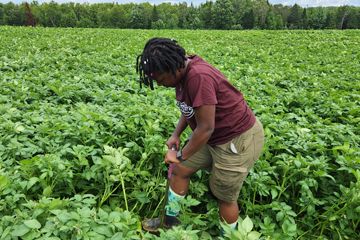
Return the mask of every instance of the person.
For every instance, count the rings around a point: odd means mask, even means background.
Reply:
[[[239,214],[238,199],[243,182],[256,161],[260,157],[264,142],[264,134],[262,125],[244,100],[243,94],[230,83],[220,71],[197,55],[186,55],[185,51],[176,40],[164,38],[152,38],[146,44],[142,53],[137,57],[136,69],[140,76],[140,87],[144,84],[154,90],[154,81],[160,86],[175,88],[177,105],[181,112],[181,116],[174,132],[166,143],[168,150],[165,157],[165,163],[174,163],[169,192],[168,202],[174,202],[173,207],[167,206],[164,226],[168,229],[179,222],[175,220],[180,210],[179,199],[184,198],[187,193],[190,182],[190,176],[200,170],[205,170],[211,172],[209,183],[212,193],[219,199],[220,235],[224,235],[222,227],[224,221],[235,230]],[[187,144],[180,151],[180,135],[189,125],[193,132]],[[159,219],[148,219],[143,222],[143,227],[156,228],[156,224],[160,223]],[[177,151],[170,148],[175,144]]]

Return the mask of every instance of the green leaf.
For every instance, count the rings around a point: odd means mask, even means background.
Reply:
[[[85,199],[81,202],[88,204],[96,204],[96,201],[93,199],[87,198]]]
[[[248,234],[253,228],[253,223],[251,219],[247,216],[243,221],[242,223],[242,227]]]
[[[212,239],[210,234],[208,232],[204,231],[202,231],[201,238],[202,239]]]
[[[136,144],[133,142],[128,142],[127,144],[126,142],[126,147],[129,148],[134,146]]]
[[[49,207],[50,210],[52,210],[56,209],[60,206],[61,202],[60,198],[56,199],[54,199],[54,200],[50,202]]]
[[[88,232],[87,234],[90,238],[92,240],[103,240],[107,238],[105,236],[94,231],[90,231],[92,232]]]
[[[24,221],[24,224],[29,228],[33,228],[37,229],[41,228],[41,224],[35,219],[31,220]]]
[[[93,227],[93,231],[94,231],[100,234],[104,235],[108,237],[112,237],[113,235],[112,231],[110,227],[111,226],[105,225],[97,225]]]
[[[17,132],[21,132],[25,130],[25,127],[24,127],[20,125],[21,126],[16,126],[15,129]]]
[[[108,155],[104,155],[106,156],[102,156],[104,157],[102,158],[108,162],[112,163],[112,164],[116,165],[116,159],[113,157]]]
[[[307,209],[307,213],[310,217],[315,211],[315,206],[312,204],[310,204]]]
[[[255,240],[259,239],[262,234],[256,231],[251,231],[253,232],[250,232],[247,236],[248,239],[251,240]]]
[[[111,240],[116,240],[123,239],[123,233],[122,232],[118,232],[112,236]]]
[[[10,232],[12,228],[12,226],[8,226],[4,231],[1,236],[1,239],[4,239]]]
[[[112,223],[120,230],[124,230],[129,229],[129,227],[126,223],[120,222],[114,222],[116,223]]]
[[[140,203],[144,204],[150,202],[150,200],[146,195],[148,194],[145,192],[138,192],[137,194],[136,192],[136,197]]]
[[[278,191],[276,189],[272,188],[271,191],[272,199],[276,198],[278,195]]]
[[[49,197],[50,196],[52,192],[52,188],[49,186],[48,186],[43,190],[43,194],[45,197]]]
[[[5,176],[0,176],[0,191],[1,191],[6,188],[8,184],[7,179]]]
[[[108,213],[107,213],[102,209],[100,208],[97,215],[98,215],[101,220],[106,221],[108,220]]]
[[[297,225],[295,224],[289,224],[288,226],[288,230],[287,228],[288,232],[295,232],[297,227]]]
[[[65,223],[69,220],[73,218],[72,217],[71,214],[67,212],[64,210],[63,211],[61,214],[57,215],[57,217],[59,220],[60,221],[63,223]]]
[[[13,228],[13,230],[11,234],[14,237],[20,237],[24,235],[30,231],[30,227],[29,229],[25,224],[20,224],[22,225],[15,225]]]
[[[284,213],[281,211],[277,213],[276,218],[277,221],[281,221],[284,217]]]

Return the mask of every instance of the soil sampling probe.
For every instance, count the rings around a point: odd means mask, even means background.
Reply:
[[[168,176],[166,186],[164,201],[163,205],[161,218],[158,218],[154,219],[154,226],[149,226],[149,225],[145,223],[146,219],[142,221],[142,229],[153,234],[158,235],[160,234],[158,230],[156,229],[163,228],[164,221],[166,212],[166,208],[168,197],[169,190],[171,178],[173,167],[173,163],[171,163],[169,167]],[[175,151],[176,149],[176,145],[172,145],[172,149],[171,150]]]

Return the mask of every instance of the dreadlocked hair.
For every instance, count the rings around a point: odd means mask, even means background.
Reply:
[[[142,83],[146,85],[146,86],[150,85],[151,90],[154,90],[153,83],[153,76],[152,76],[155,71],[159,71],[163,74],[165,72],[171,72],[175,77],[177,71],[185,67],[185,50],[178,44],[176,40],[165,38],[151,38],[146,44],[144,48],[143,53],[138,56],[136,64],[136,72],[140,74],[140,88],[142,87]]]

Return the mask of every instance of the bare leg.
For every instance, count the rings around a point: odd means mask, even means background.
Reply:
[[[238,204],[236,203],[229,203],[219,199],[219,207],[220,219],[223,223],[224,219],[228,224],[231,224],[237,221],[238,220],[239,212]]]
[[[193,173],[197,172],[197,170],[193,170],[185,167],[179,164],[174,164],[173,167],[173,171],[170,184],[171,189],[177,194],[182,196],[186,194],[188,192],[190,181],[190,177]]]

